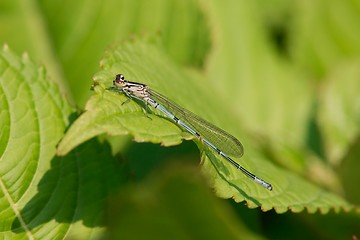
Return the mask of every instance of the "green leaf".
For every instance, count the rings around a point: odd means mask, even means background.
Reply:
[[[74,99],[83,104],[89,95],[87,88],[90,79],[98,65],[98,60],[102,55],[105,48],[114,41],[120,41],[126,39],[133,34],[158,33],[165,49],[178,62],[196,66],[201,65],[210,44],[206,22],[195,0],[171,0],[149,1],[145,0],[135,1],[124,0],[108,1],[87,1],[81,0],[77,2],[56,0],[54,1],[39,1],[39,7],[49,29],[49,34],[54,44],[54,49],[58,56],[71,89]]]
[[[98,61],[101,57],[105,48],[115,41],[127,39],[131,34],[156,33],[160,36],[165,50],[178,62],[192,66],[201,66],[210,44],[209,31],[204,17],[196,1],[190,0],[164,0],[156,1],[140,0],[134,1],[128,0],[92,1],[81,0],[77,1],[65,1],[60,0],[46,1],[36,1],[2,0],[0,16],[0,43],[7,43],[19,52],[26,51],[38,61],[43,62],[53,79],[68,92],[75,101],[77,105],[82,106],[90,95],[88,90],[89,80],[98,66]]]
[[[340,64],[330,72],[323,85],[320,97],[319,104],[318,124],[324,137],[324,145],[327,158],[333,165],[338,165],[346,155],[353,144],[360,135],[360,95],[358,94],[360,90],[360,59],[349,61],[347,61]]]
[[[351,236],[360,236],[360,216],[356,213],[338,213],[330,212],[326,214],[319,213],[309,214],[305,212],[296,214],[289,212],[281,215],[275,215],[270,221],[266,221],[265,228],[268,230],[267,239],[288,239],[289,236],[299,236],[300,239],[316,239],[318,238],[332,240],[345,239]],[[278,226],[282,226],[282,231],[277,230]]]
[[[289,44],[292,56],[296,63],[302,68],[311,76],[322,78],[338,64],[347,59],[358,57],[360,53],[360,35],[359,31],[355,31],[352,26],[358,26],[360,23],[360,5],[359,1],[320,0],[318,1],[301,1],[294,3],[294,11],[297,13],[293,15],[293,23],[290,31],[293,35],[290,40],[292,42]]]
[[[211,57],[207,62],[205,76],[209,84],[215,88],[218,95],[241,121],[241,126],[249,132],[254,132],[267,140],[280,155],[284,152],[286,148],[299,149],[306,145],[306,139],[309,116],[314,98],[310,83],[304,76],[276,54],[271,43],[265,34],[259,18],[257,6],[254,1],[237,1],[231,4],[215,1],[210,1],[206,12],[215,35],[217,43],[212,52]]]
[[[263,239],[248,230],[244,223],[237,219],[234,212],[230,209],[228,205],[218,199],[214,198],[209,189],[205,187],[204,179],[200,179],[199,172],[192,168],[176,165],[172,165],[164,169],[159,170],[145,181],[141,184],[131,185],[123,189],[121,193],[116,198],[112,199],[109,210],[110,210],[108,236],[111,239],[146,239],[149,235],[154,239],[247,239]],[[142,226],[140,231],[137,230]]]
[[[355,191],[353,190],[357,188],[357,184],[360,180],[360,177],[358,173],[358,170],[360,166],[360,161],[359,163],[358,159],[360,155],[360,137],[358,137],[358,138],[351,146],[347,151],[348,151],[342,162],[340,166],[340,171],[339,171],[341,179],[343,183],[344,189],[345,194],[347,198],[351,202],[358,205],[360,204],[360,195],[359,191]]]
[[[131,101],[123,104],[128,99],[121,94],[104,89],[112,85],[112,81],[117,73],[124,73],[127,79],[134,81],[140,81],[147,84],[161,93],[165,93],[171,99],[194,112],[198,113],[206,119],[216,119],[223,126],[234,123],[230,118],[219,116],[232,116],[226,108],[216,107],[221,105],[210,85],[204,86],[205,82],[200,82],[198,76],[181,70],[161,51],[157,47],[152,39],[127,42],[108,52],[106,57],[102,62],[103,71],[99,72],[95,77],[95,93],[89,101],[85,112],[70,128],[58,147],[58,153],[62,155],[68,152],[79,144],[96,135],[103,133],[114,135],[131,134],[135,141],[141,142],[145,141],[167,145],[177,144],[185,137],[189,137],[180,128],[156,110],[152,110],[147,116],[142,102]],[[278,213],[290,210],[297,212],[307,209],[310,213],[320,209],[323,213],[333,209],[337,211],[351,209],[351,205],[340,197],[325,191],[289,172],[278,168],[272,164],[260,154],[255,152],[250,148],[249,153],[240,162],[243,166],[262,178],[269,181],[273,184],[274,190],[271,192],[257,185],[242,174],[218,155],[203,146],[196,140],[202,150],[202,171],[209,176],[211,186],[220,197],[231,198],[238,202],[245,200],[250,208],[261,206],[264,211],[274,208]],[[236,136],[241,132],[240,131],[232,133]],[[216,113],[210,109],[217,109]]]
[[[20,58],[15,55],[5,46],[1,51],[0,59],[1,103],[2,104],[0,121],[2,127],[0,139],[1,145],[1,170],[0,174],[1,178],[1,205],[0,209],[3,209],[1,219],[4,232],[11,230],[11,222],[17,217],[21,223],[20,227],[24,233],[23,236],[29,235],[33,235],[20,212],[26,203],[33,197],[36,192],[36,186],[46,170],[50,168],[50,161],[55,152],[55,147],[63,132],[67,123],[67,116],[71,113],[71,109],[64,101],[55,85],[46,81],[45,72],[43,68],[39,68],[28,59],[27,54]]]
[[[104,49],[135,36],[156,34],[158,38],[143,48],[136,44],[119,58],[114,58],[109,71],[109,59],[104,61],[105,70],[95,78],[98,84],[87,112],[82,116],[84,129],[66,143],[68,150],[84,140],[101,132],[128,134],[140,141],[149,141],[171,146],[191,137],[155,110],[146,118],[144,105],[132,102],[121,105],[126,99],[119,94],[111,95],[105,90],[119,70],[130,80],[144,82],[161,93],[239,138],[246,148],[244,158],[234,159],[261,177],[273,183],[275,190],[269,195],[225,162],[195,140],[201,150],[202,170],[218,195],[226,198],[234,196],[236,201],[246,200],[250,207],[262,205],[263,210],[274,207],[278,213],[288,210],[300,211],[304,208],[325,213],[330,209],[340,210],[344,206],[350,206],[339,195],[354,203],[359,204],[359,197],[356,191],[358,148],[357,73],[359,53],[359,32],[353,27],[359,25],[359,1],[283,1],[214,1],[174,0],[44,1],[1,0],[0,5],[0,45],[8,42],[17,53],[25,51],[35,60],[45,65],[51,80],[57,83],[68,99],[74,99],[80,108],[90,95],[89,82],[96,69]],[[45,95],[31,87],[24,93],[24,87],[33,85],[26,81],[27,71],[17,63],[27,60],[26,66],[34,65],[31,61],[9,54],[0,60],[0,69],[6,69],[11,61],[21,75],[0,80],[0,180],[4,184],[0,191],[0,238],[15,239],[32,238],[98,238],[104,224],[100,223],[103,200],[124,175],[122,169],[114,163],[107,144],[94,141],[85,143],[62,158],[55,156],[55,145],[62,136],[69,120],[76,117],[57,89],[53,91],[44,82],[46,91],[56,101],[65,114],[54,115],[51,101],[32,101]],[[301,238],[314,238],[339,239],[353,235],[358,236],[358,213],[299,214],[288,213],[279,215],[272,211],[260,214],[258,210],[245,209],[255,215],[259,214],[258,224],[249,223],[247,215],[239,214],[238,218],[246,219],[248,227],[272,239],[293,233]],[[126,143],[111,151],[134,161],[128,164],[130,175],[139,180],[139,166],[144,169],[162,161],[161,154],[182,157],[184,146],[164,148],[147,144],[128,143],[129,136],[115,139]],[[123,120],[113,119],[105,113],[113,111],[112,105],[127,110],[123,113],[114,110]],[[48,122],[33,113],[43,106]],[[14,117],[25,112],[26,123],[13,122]],[[43,142],[27,141],[23,144],[18,140],[37,136]],[[47,159],[36,155],[36,150],[49,153]],[[31,165],[24,173],[21,168],[31,157]],[[25,221],[22,225],[15,216],[18,211]],[[40,133],[34,124],[46,128],[47,133]],[[6,205],[12,197],[20,200],[14,204]],[[183,197],[194,193],[182,188]],[[15,86],[21,90],[6,95]],[[233,203],[235,212],[243,205]],[[21,154],[24,158],[3,158]],[[26,232],[17,226],[27,226],[30,231]],[[108,120],[102,121],[99,117],[100,113]],[[321,188],[331,189],[332,195]],[[44,77],[43,81],[55,86]],[[30,172],[35,176],[29,181]],[[115,52],[109,49],[109,57]],[[191,141],[187,146],[195,146]],[[136,62],[130,60],[137,56]],[[129,114],[134,116],[125,120]]]
[[[31,57],[37,61],[41,62],[45,65],[53,80],[58,84],[62,91],[69,91],[68,86],[64,78],[62,70],[53,47],[51,37],[48,32],[47,25],[43,18],[43,14],[39,7],[39,1],[19,1],[5,0],[1,2],[0,23],[0,27],[2,30],[0,33],[0,44],[8,44],[18,52],[27,52]],[[70,95],[67,96],[71,99]]]
[[[73,110],[60,93],[58,87],[52,82],[47,79],[44,68],[36,66],[25,54],[21,59],[5,46],[0,52],[0,123],[1,127],[0,138],[0,154],[1,158],[0,179],[0,238],[25,239],[62,238],[66,235],[71,236],[82,232],[82,236],[99,234],[104,225],[102,215],[104,200],[111,189],[120,183],[119,178],[121,173],[118,166],[114,163],[109,146],[92,141],[83,145],[64,157],[56,157],[56,146],[63,134]]]

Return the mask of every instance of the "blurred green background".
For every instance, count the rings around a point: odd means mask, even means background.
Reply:
[[[106,49],[129,39],[156,35],[160,45],[172,60],[182,67],[198,73],[209,81],[222,99],[231,105],[234,97],[244,104],[234,113],[241,117],[246,130],[257,136],[256,144],[274,163],[342,196],[353,204],[360,204],[359,184],[360,75],[360,1],[310,0],[287,1],[283,0],[263,1],[147,0],[108,0],[102,1],[36,0],[1,0],[0,5],[0,43],[9,45],[11,49],[19,54],[25,52],[38,63],[45,65],[51,79],[58,83],[66,97],[76,106],[82,109],[91,93],[92,76],[99,70],[99,63]],[[238,238],[300,239],[350,239],[353,235],[359,238],[360,218],[356,213],[293,213],[289,212],[279,215],[273,211],[262,213],[260,209],[251,210],[230,200],[219,200],[209,196],[207,204],[214,212],[212,216],[232,223],[226,225],[229,229],[218,229],[219,236],[245,234]],[[149,144],[130,143],[126,153],[131,168],[136,169],[136,181],[147,186],[142,180],[150,176],[152,171],[172,159],[188,160],[193,165],[197,164],[198,151],[192,142],[171,148],[163,148]],[[162,211],[164,215],[160,224],[166,223],[168,209],[163,206],[155,206],[142,212],[141,207],[131,196],[144,195],[143,200],[150,201],[146,191],[128,187],[119,198],[119,218],[113,220],[113,229],[121,228],[120,235],[113,231],[110,236],[127,236],[137,230],[126,226],[153,226],[149,231],[156,230],[157,224],[146,218],[143,214],[155,215]],[[197,183],[188,186],[180,180],[179,192],[184,188],[194,188],[193,192],[207,194],[202,180],[193,176],[188,179]],[[150,162],[148,169],[136,165],[144,152],[149,153],[154,162]],[[157,178],[149,177],[154,180],[153,192],[159,191],[164,194],[162,185],[157,188]],[[236,84],[231,86],[224,85],[222,79],[235,79]],[[172,230],[180,234],[186,225]],[[175,201],[164,198],[165,206]],[[169,178],[170,190],[173,176],[164,175]],[[202,202],[191,201],[193,207]],[[186,182],[186,174],[180,178]],[[197,221],[206,223],[206,218]],[[242,225],[242,230],[233,230]]]

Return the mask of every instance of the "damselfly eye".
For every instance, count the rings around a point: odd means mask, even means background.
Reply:
[[[114,85],[116,83],[121,84],[119,83],[124,82],[124,75],[120,74],[117,74],[115,80],[113,81]]]

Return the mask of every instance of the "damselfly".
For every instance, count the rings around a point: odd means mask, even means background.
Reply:
[[[181,107],[148,87],[147,85],[136,82],[127,81],[122,74],[118,74],[113,82],[114,86],[108,89],[113,91],[125,94],[129,99],[134,98],[138,99],[151,106],[158,109],[170,118],[176,123],[193,135],[224,158],[248,177],[257,183],[271,191],[272,189],[272,185],[253,174],[229,157],[229,156],[240,157],[243,155],[243,147],[239,140],[223,130],[208,122],[191,112]]]

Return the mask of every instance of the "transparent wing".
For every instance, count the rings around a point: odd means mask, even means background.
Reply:
[[[195,130],[204,138],[205,138],[227,155],[237,157],[241,157],[244,151],[243,147],[239,140],[230,134],[221,129],[198,116],[190,111],[185,109],[174,103],[165,97],[158,93],[148,88],[148,92],[151,98],[156,101],[165,108],[182,121],[191,127]]]

